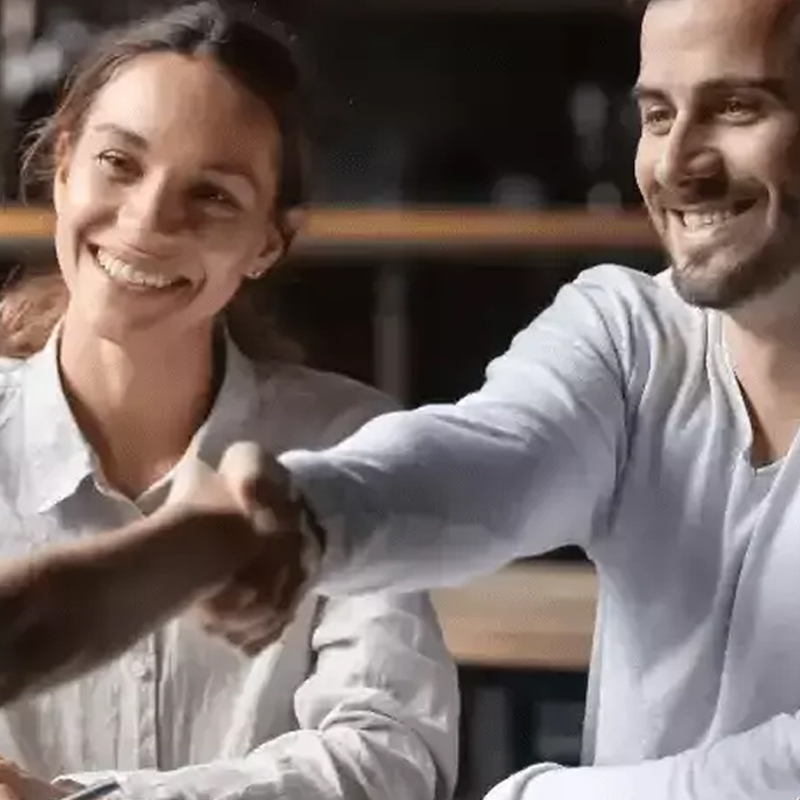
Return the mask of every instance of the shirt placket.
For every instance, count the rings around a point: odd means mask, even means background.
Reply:
[[[124,737],[131,752],[119,755],[130,768],[140,770],[159,769],[158,697],[159,687],[158,632],[144,637],[130,647],[122,657],[122,668],[125,674],[128,735]],[[101,491],[116,502],[120,517],[119,524],[128,524],[142,519],[144,515],[142,509],[125,497],[104,487]]]
[[[157,719],[158,697],[158,673],[156,635],[149,635],[137,643],[129,652],[127,657],[134,690],[134,717],[136,725],[136,731],[134,739],[136,769],[158,769],[158,738]]]

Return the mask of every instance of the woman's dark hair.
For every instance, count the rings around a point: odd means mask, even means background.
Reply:
[[[281,236],[284,254],[292,243],[295,231],[289,213],[306,203],[305,142],[302,124],[302,89],[300,72],[289,36],[281,23],[257,11],[254,4],[221,0],[201,0],[184,4],[106,34],[65,81],[55,112],[41,123],[26,138],[21,165],[21,182],[25,198],[34,186],[51,186],[62,142],[77,139],[95,96],[121,68],[141,55],[163,52],[214,58],[237,82],[266,103],[276,120],[281,139],[279,173],[273,223]],[[57,310],[66,307],[67,291],[61,280],[46,279],[39,275],[20,275],[7,289],[0,303],[0,355],[24,357],[42,347],[53,325],[32,317],[34,309],[51,308],[50,317],[58,318]],[[292,357],[297,348],[281,338],[259,304],[259,281],[246,281],[225,312],[228,328],[242,350],[252,358]],[[34,297],[34,293],[48,292],[48,297]],[[27,327],[31,333],[28,337],[21,328]]]

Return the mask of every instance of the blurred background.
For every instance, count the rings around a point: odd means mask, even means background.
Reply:
[[[285,331],[301,342],[312,365],[344,372],[385,389],[407,405],[453,399],[481,385],[484,365],[582,269],[605,260],[652,272],[662,268],[662,257],[640,206],[631,169],[639,121],[629,98],[638,60],[638,22],[613,0],[257,0],[291,25],[311,80],[308,109],[312,144],[313,204],[305,232],[270,287],[269,305]],[[436,595],[449,643],[460,660],[465,710],[463,729],[464,763],[459,798],[479,797],[491,782],[537,758],[577,764],[594,600],[594,576],[580,554],[565,550],[528,563],[464,590]],[[1,150],[0,279],[17,265],[53,257],[47,211],[35,205],[21,210],[17,176],[20,140],[30,124],[51,111],[59,84],[74,61],[101,30],[147,12],[156,4],[141,0],[0,0],[0,146]],[[580,487],[565,487],[565,502]]]

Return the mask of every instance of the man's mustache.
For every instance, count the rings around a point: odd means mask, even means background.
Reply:
[[[734,183],[724,178],[694,181],[691,186],[663,191],[658,194],[658,204],[663,208],[673,208],[678,209],[701,205],[705,203],[719,203],[725,201],[732,203],[757,200],[765,195],[764,187],[751,184]],[[782,214],[791,220],[800,220],[800,191],[787,187],[781,187],[778,196],[778,206]]]

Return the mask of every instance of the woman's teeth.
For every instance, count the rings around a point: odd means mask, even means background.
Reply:
[[[106,274],[115,280],[138,286],[159,289],[167,288],[175,285],[180,280],[173,277],[139,270],[115,256],[100,249],[95,256],[97,262]]]

